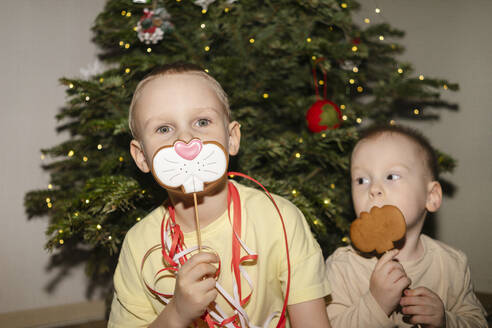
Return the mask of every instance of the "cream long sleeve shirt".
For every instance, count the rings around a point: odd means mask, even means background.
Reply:
[[[488,327],[485,319],[486,313],[473,291],[467,258],[464,253],[422,234],[421,239],[424,247],[424,255],[420,259],[401,263],[412,282],[410,288],[426,287],[438,295],[444,304],[447,328]],[[369,280],[377,260],[376,258],[363,258],[350,245],[336,250],[326,261],[328,278],[332,289],[331,300],[327,307],[328,316],[333,327],[356,328],[415,327],[404,322],[402,312],[394,312],[388,317],[373,297],[369,290]]]

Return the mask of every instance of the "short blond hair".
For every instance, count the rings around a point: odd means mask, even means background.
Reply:
[[[135,89],[129,109],[128,121],[131,134],[132,134],[133,138],[138,139],[138,135],[134,120],[134,113],[140,96],[145,86],[150,82],[162,76],[174,74],[193,74],[201,77],[208,81],[211,85],[221,103],[223,104],[225,113],[228,121],[231,119],[231,115],[228,97],[226,93],[218,81],[215,79],[199,66],[194,64],[183,62],[176,62],[178,63],[167,64],[154,70],[138,83]]]

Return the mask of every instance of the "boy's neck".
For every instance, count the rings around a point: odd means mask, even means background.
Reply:
[[[420,238],[421,234],[421,230],[416,227],[416,229],[408,231],[407,232],[404,245],[400,250],[399,254],[395,257],[400,261],[414,261],[422,257],[424,252],[424,248]]]
[[[227,184],[227,179],[225,179],[215,186],[213,189],[201,194],[197,193],[197,203],[200,227],[202,229],[214,221],[222,215],[227,208],[227,193],[228,189]],[[183,232],[190,232],[196,230],[194,201],[193,194],[186,194],[179,192],[174,192],[168,191],[169,197],[170,200],[175,209],[175,215],[176,223],[179,224]]]

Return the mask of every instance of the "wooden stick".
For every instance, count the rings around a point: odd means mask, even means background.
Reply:
[[[202,248],[201,235],[199,218],[198,213],[197,200],[196,193],[193,193],[194,198],[195,214],[196,230],[198,247],[198,251],[201,252]]]

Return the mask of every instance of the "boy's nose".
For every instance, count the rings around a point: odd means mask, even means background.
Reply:
[[[193,136],[193,134],[188,131],[180,131],[179,136],[178,134],[178,139],[183,141],[187,143],[191,141],[193,138],[197,138],[197,136]]]
[[[383,196],[383,189],[380,185],[376,183],[372,183],[369,190],[371,198],[379,197]]]

